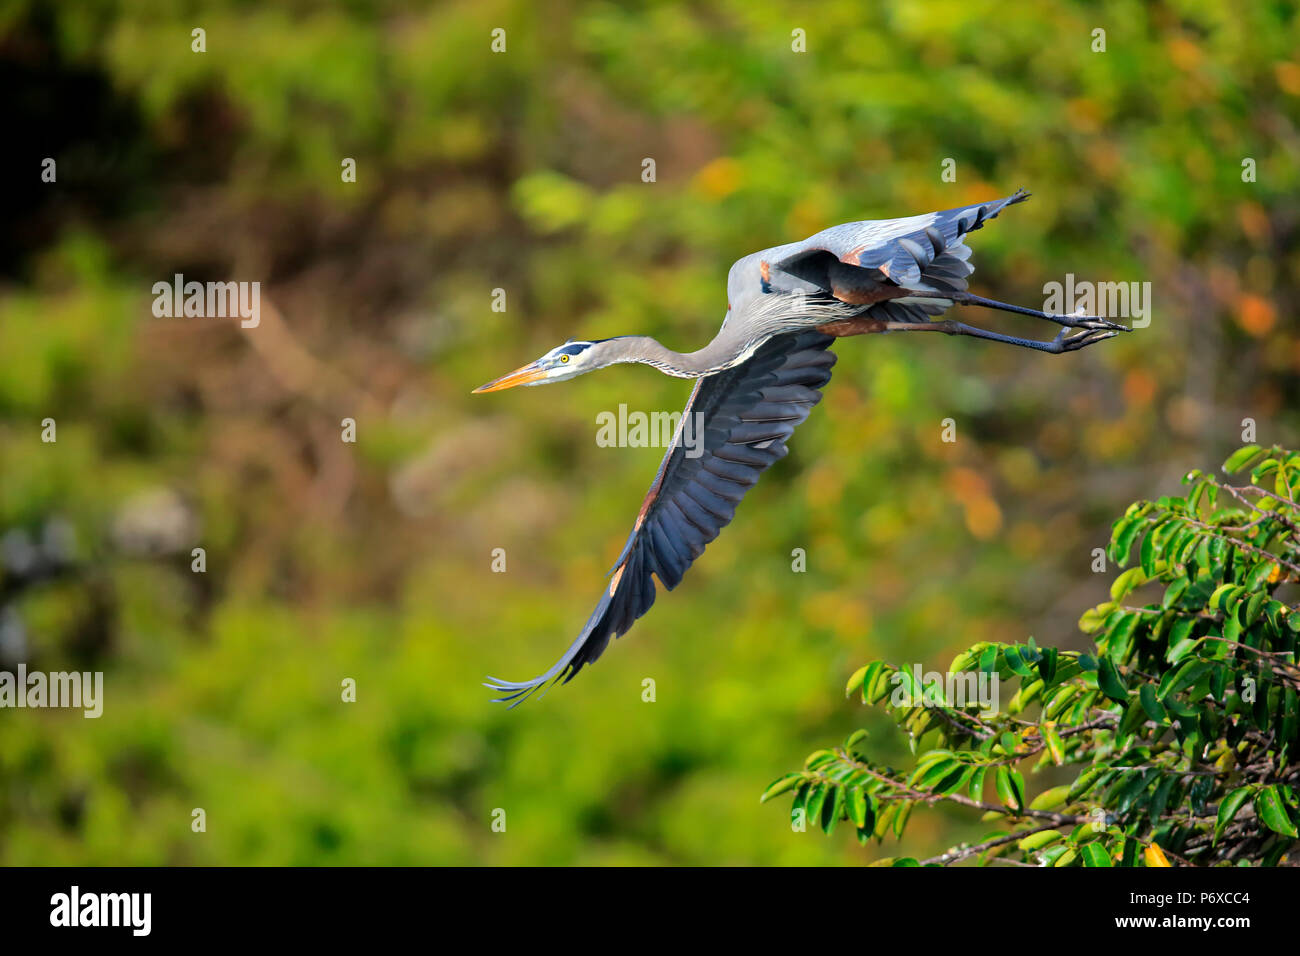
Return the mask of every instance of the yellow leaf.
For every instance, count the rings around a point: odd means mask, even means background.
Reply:
[[[1152,843],[1144,848],[1144,856],[1145,862],[1148,867],[1171,867],[1171,865],[1160,847],[1156,843]]]

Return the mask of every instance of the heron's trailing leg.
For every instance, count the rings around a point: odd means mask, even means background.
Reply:
[[[1072,332],[1064,327],[1050,343],[1000,334],[951,320],[918,323],[898,322],[879,323],[883,332],[906,331],[937,331],[952,335],[966,335],[1056,354],[1074,351],[1116,335],[1118,330],[1103,328],[1086,328]]]
[[[1095,316],[1073,316],[1059,315],[1001,302],[964,292],[936,293],[909,291],[907,298],[934,298],[947,299],[959,304],[975,305],[1044,319],[1069,328],[1088,329],[1109,329],[1119,331],[1131,331],[1129,327]]]

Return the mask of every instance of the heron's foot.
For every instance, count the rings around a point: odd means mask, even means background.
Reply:
[[[1056,354],[1074,351],[1081,349],[1117,335],[1120,329],[1114,328],[1086,326],[1073,332],[1064,327],[1049,345],[1046,350]]]
[[[922,298],[947,298],[955,303],[985,307],[1046,320],[1067,328],[1084,329],[1105,329],[1117,331],[1132,331],[1128,327],[1097,316],[1079,315],[1061,315],[1001,302],[965,292],[937,293],[911,291],[909,294]]]
[[[1084,329],[1103,329],[1128,332],[1133,330],[1129,327],[1097,316],[1071,315],[1048,315],[1049,319],[1067,328]]]

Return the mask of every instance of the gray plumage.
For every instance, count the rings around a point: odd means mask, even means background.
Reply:
[[[489,678],[486,684],[514,706],[552,681],[566,681],[600,656],[611,637],[621,636],[654,603],[656,578],[670,591],[734,514],[735,507],[767,467],[787,453],[785,442],[819,400],[836,357],[828,350],[838,336],[907,331],[935,331],[976,337],[1051,353],[1075,351],[1127,329],[1098,317],[1053,315],[968,294],[971,251],[962,239],[1009,206],[1029,198],[1022,190],[1004,199],[901,219],[857,222],[832,227],[804,240],[753,253],[736,262],[728,274],[728,314],[714,340],[695,352],[678,353],[643,335],[564,344],[526,366],[475,390],[484,391],[561,381],[607,365],[632,362],[650,365],[672,376],[697,379],[681,423],[701,415],[705,425],[702,456],[687,457],[680,429],[664,458],[606,588],[582,632],[556,664],[534,679],[518,682]],[[956,304],[985,306],[1044,319],[1064,327],[1050,343],[1008,336],[936,317]]]

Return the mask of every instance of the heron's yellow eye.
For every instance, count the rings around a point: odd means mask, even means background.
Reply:
[[[567,354],[563,354],[559,357],[562,364],[567,364],[571,357]]]

